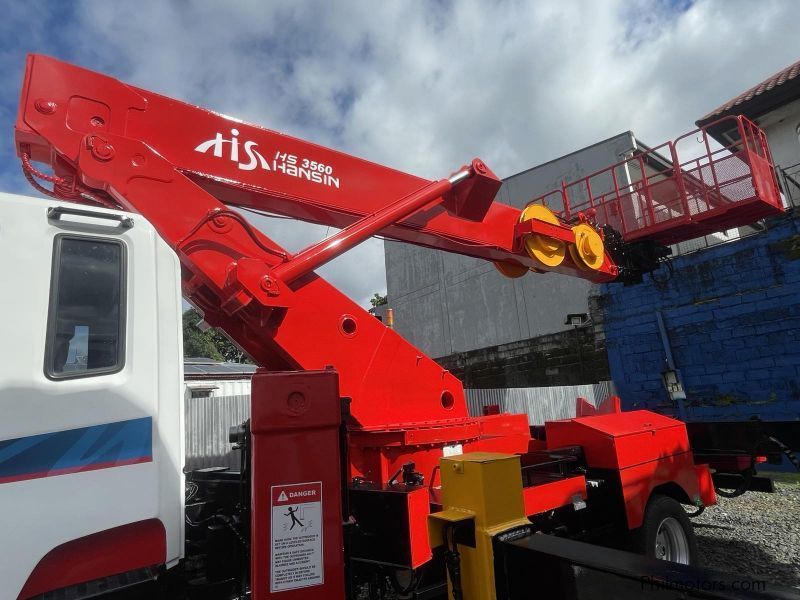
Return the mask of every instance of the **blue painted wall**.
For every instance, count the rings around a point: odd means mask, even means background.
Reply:
[[[663,267],[654,281],[649,275],[643,284],[633,286],[605,285],[597,301],[598,311],[596,319],[602,322],[612,377],[626,409],[647,408],[670,414],[678,414],[661,383],[661,373],[665,368],[665,354],[656,319],[657,310],[662,314],[676,365],[682,375],[687,397],[686,420],[739,420],[757,416],[766,420],[800,419],[800,224],[796,216],[770,220],[767,232],[672,259],[674,274],[666,281]]]

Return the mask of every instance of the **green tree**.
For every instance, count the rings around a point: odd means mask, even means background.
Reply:
[[[251,362],[244,352],[237,345],[232,342],[218,329],[212,328],[206,332],[210,333],[216,347],[222,355],[224,360],[228,362],[241,363],[249,363]]]
[[[379,306],[388,304],[388,299],[387,295],[382,295],[376,292],[373,297],[369,300],[373,308]]]
[[[214,328],[210,328],[202,332],[197,325],[202,320],[202,316],[193,307],[184,312],[182,322],[183,326],[184,352],[184,357],[204,357],[219,361],[237,362],[239,363],[250,362],[242,350],[234,344],[218,330]]]
[[[223,356],[217,347],[208,331],[201,331],[197,325],[203,319],[195,309],[191,308],[183,313],[182,323],[183,327],[184,357],[201,357],[210,358],[219,361],[223,361]]]

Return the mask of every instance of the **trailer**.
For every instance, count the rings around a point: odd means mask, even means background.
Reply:
[[[368,597],[520,598],[531,594],[533,565],[551,564],[550,597],[586,597],[584,572],[593,571],[623,598],[633,575],[696,577],[697,553],[687,511],[715,504],[715,478],[750,474],[758,457],[708,452],[698,461],[683,422],[647,411],[621,412],[616,401],[608,412],[529,427],[526,415],[469,416],[461,382],[317,275],[315,269],[374,235],[491,261],[508,277],[555,271],[597,282],[634,282],[669,255],[663,244],[782,211],[768,148],[760,129],[739,117],[746,144],[698,160],[700,171],[685,170],[677,158],[659,180],[597,196],[589,189],[580,203],[564,188],[558,208],[537,197],[522,210],[493,201],[501,181],[477,158],[438,181],[426,180],[155,94],[43,55],[28,57],[14,136],[24,175],[48,200],[0,195],[0,255],[4,276],[3,311],[15,319],[3,329],[9,353],[0,366],[0,499],[0,530],[9,542],[0,547],[0,596],[83,598],[124,591],[146,597],[286,599]],[[230,443],[242,452],[240,468],[182,470],[181,295],[260,365],[252,380],[250,419],[230,431]],[[341,230],[298,253],[289,253],[247,221],[248,210],[329,225]],[[719,185],[729,164],[737,165],[735,186]]]

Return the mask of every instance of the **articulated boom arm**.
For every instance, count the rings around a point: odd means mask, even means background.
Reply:
[[[118,207],[144,215],[177,253],[183,265],[184,292],[212,325],[220,327],[258,362],[271,369],[319,369],[332,364],[340,373],[342,395],[350,397],[354,426],[366,430],[386,430],[410,423],[464,423],[468,416],[460,382],[313,273],[315,268],[372,235],[381,234],[395,239],[494,261],[504,273],[517,276],[530,270],[559,270],[598,281],[614,279],[617,268],[596,242],[593,269],[567,261],[548,267],[525,247],[519,224],[528,235],[540,227],[549,235],[574,244],[577,238],[572,228],[539,213],[521,218],[521,210],[492,202],[501,182],[479,159],[447,178],[431,182],[126,85],[109,77],[42,56],[32,55],[28,60],[16,130],[17,148],[29,178],[41,174],[31,166],[30,160],[51,164],[55,172],[53,193],[57,197]],[[343,228],[342,232],[292,256],[225,205],[245,207]],[[539,250],[547,254],[549,248],[539,240]],[[471,429],[461,437],[477,436]]]
[[[493,553],[501,533],[526,534],[535,530],[584,534],[591,525],[643,531],[649,498],[678,486],[680,502],[715,503],[710,467],[695,464],[683,424],[643,410],[547,423],[546,440],[533,439],[526,414],[470,417],[460,381],[317,275],[314,269],[374,235],[492,261],[506,277],[553,270],[598,282],[639,278],[669,252],[663,245],[781,212],[781,202],[764,134],[750,122],[736,118],[740,141],[721,151],[712,150],[704,130],[705,156],[681,162],[673,143],[635,156],[532,201],[522,210],[493,202],[501,181],[478,159],[437,181],[429,181],[216,114],[44,56],[29,56],[16,126],[16,145],[27,179],[43,193],[63,200],[123,209],[145,217],[180,259],[183,295],[264,368],[254,376],[250,428],[242,428],[249,485],[251,500],[247,508],[238,505],[248,492],[240,487],[236,512],[250,521],[251,545],[230,525],[251,560],[251,595],[258,600],[292,589],[291,597],[343,597],[345,571],[385,582],[389,573],[406,575],[429,562],[442,545],[452,590],[470,586],[481,597],[494,596]],[[293,255],[258,230],[229,205],[339,227],[340,232]],[[174,481],[164,486],[164,474],[177,475],[172,456],[150,442],[148,459],[161,465],[128,473],[132,486],[149,476],[151,487],[179,492]],[[309,520],[292,539],[276,523],[290,498],[308,496]],[[32,573],[47,573],[44,563],[82,582],[71,541],[55,549],[70,553],[66,568],[46,555]],[[424,580],[435,592],[446,571],[437,558],[431,571],[411,573],[409,593]],[[166,505],[164,492],[135,515],[155,523]],[[186,573],[218,592],[238,580],[195,577],[193,566]],[[160,438],[179,431],[180,412],[172,411],[169,430],[152,421]],[[171,555],[142,557],[135,567],[161,564]],[[119,553],[135,555],[144,542],[126,541]],[[191,522],[186,534],[224,513]],[[54,174],[38,172],[32,162],[49,164]],[[598,508],[572,518],[589,500]],[[350,399],[343,432],[340,408]],[[594,479],[597,495],[587,492],[587,477]],[[181,540],[173,518],[170,540]],[[345,545],[342,519],[352,526]]]

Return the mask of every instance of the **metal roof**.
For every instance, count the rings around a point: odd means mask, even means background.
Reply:
[[[257,365],[214,361],[213,359],[201,357],[190,357],[184,359],[184,380],[215,379],[250,379],[257,369]]]
[[[698,127],[729,114],[743,114],[751,118],[758,116],[800,96],[800,61],[797,61],[723,104],[697,121]]]

